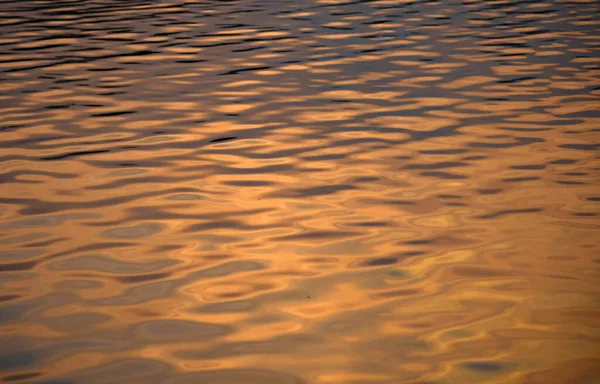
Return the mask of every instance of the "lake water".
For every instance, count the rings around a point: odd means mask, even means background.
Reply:
[[[251,0],[227,1],[1,0],[0,17],[0,382],[38,384],[313,384],[584,384],[600,382],[600,25],[599,1]]]

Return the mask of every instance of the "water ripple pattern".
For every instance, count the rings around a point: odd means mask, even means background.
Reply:
[[[40,384],[400,384],[591,384],[600,378],[600,2],[592,0],[0,0],[0,382]]]

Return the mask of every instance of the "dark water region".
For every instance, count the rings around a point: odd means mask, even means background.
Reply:
[[[152,0],[1,0],[0,9],[0,382],[38,384],[202,383],[207,384],[479,384],[598,384],[600,361],[600,9],[599,1],[435,0]]]

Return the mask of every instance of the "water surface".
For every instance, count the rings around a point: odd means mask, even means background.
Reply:
[[[598,1],[440,1],[234,0],[228,1],[2,0],[0,12],[0,381],[34,384],[193,383],[317,384],[594,383],[600,375],[600,242],[598,237],[600,206],[600,38]]]

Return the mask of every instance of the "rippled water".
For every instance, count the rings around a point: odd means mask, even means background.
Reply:
[[[232,0],[228,1],[4,0],[0,2],[0,379],[6,382],[59,384],[90,383],[322,384],[593,383],[600,375],[600,220],[600,38],[598,1],[418,1]]]

